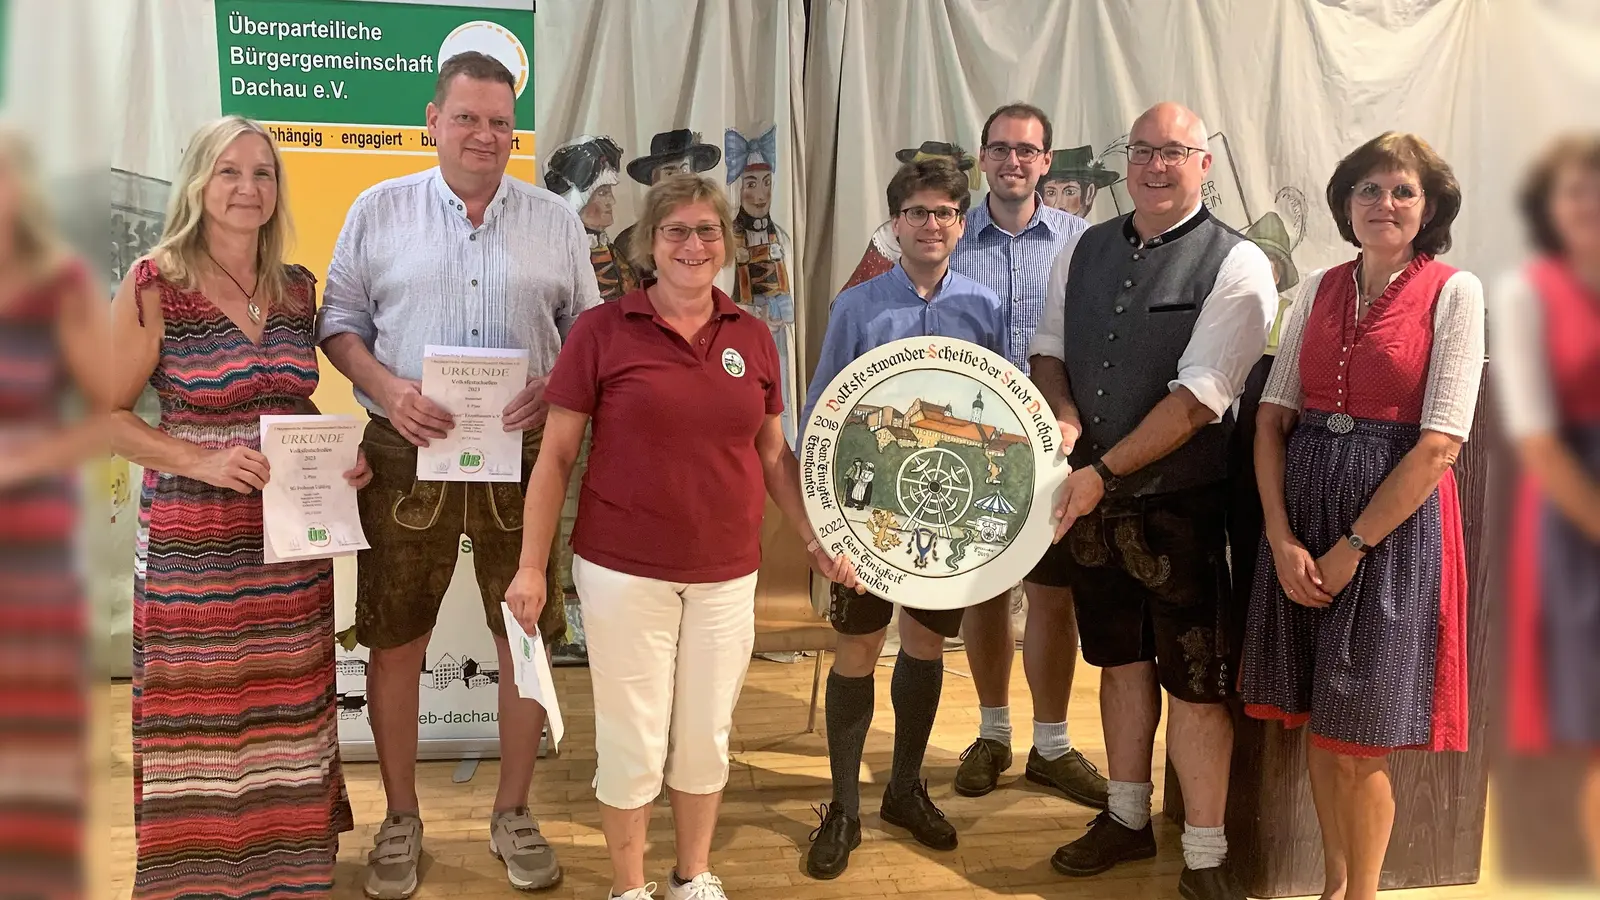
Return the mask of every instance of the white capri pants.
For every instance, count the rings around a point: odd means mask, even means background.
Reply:
[[[617,809],[633,809],[652,803],[665,785],[684,794],[711,794],[723,790],[729,774],[728,749],[732,717],[750,661],[754,640],[754,601],[757,573],[724,582],[699,584],[674,583],[621,573],[590,562],[574,554],[572,572],[582,607],[595,714],[597,769],[594,784],[598,801]]]

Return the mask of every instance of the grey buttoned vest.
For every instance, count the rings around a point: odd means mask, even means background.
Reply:
[[[1084,427],[1070,460],[1074,469],[1088,466],[1129,434],[1170,391],[1168,384],[1177,377],[1179,359],[1192,336],[1195,323],[1228,253],[1245,238],[1214,218],[1202,207],[1199,213],[1179,227],[1141,246],[1128,215],[1096,225],[1083,232],[1071,258],[1065,297],[1064,346],[1072,396]],[[1116,496],[1156,495],[1222,482],[1228,475],[1228,443],[1235,420],[1230,409],[1221,422],[1203,427],[1189,442],[1166,457],[1124,478]]]

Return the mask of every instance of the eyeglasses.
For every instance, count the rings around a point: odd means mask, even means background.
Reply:
[[[952,207],[942,207],[932,210],[918,206],[901,210],[900,215],[904,217],[911,226],[918,227],[925,225],[931,216],[936,223],[941,226],[949,226],[955,223],[962,215],[961,211]]]
[[[1124,150],[1131,165],[1149,165],[1158,154],[1167,166],[1178,166],[1184,164],[1192,154],[1208,152],[1201,149],[1175,144],[1166,145],[1158,148],[1143,143],[1128,145]]]
[[[657,227],[657,233],[671,243],[682,243],[688,240],[691,233],[697,235],[703,243],[709,244],[721,242],[723,238],[723,232],[721,224],[706,224],[693,227],[681,224],[670,224]]]
[[[1425,195],[1420,187],[1405,182],[1390,188],[1385,188],[1373,182],[1367,181],[1356,186],[1352,199],[1361,206],[1375,206],[1386,193],[1396,208],[1409,208],[1415,206]]]
[[[990,161],[997,162],[1005,162],[1011,154],[1015,153],[1019,163],[1029,163],[1041,156],[1045,151],[1041,148],[1030,145],[1009,145],[1001,143],[993,143],[983,147],[983,152]]]

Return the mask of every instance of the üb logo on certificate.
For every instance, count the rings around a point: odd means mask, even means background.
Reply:
[[[528,351],[429,345],[424,349],[422,395],[449,412],[455,423],[446,437],[418,450],[416,477],[420,480],[510,482],[520,482],[522,434],[504,431],[502,413],[528,382]]]
[[[358,511],[355,489],[342,474],[356,466],[363,425],[356,417],[331,415],[262,416],[260,426],[261,446],[272,473],[262,494],[264,531],[263,560],[270,563],[350,555],[370,546],[365,538]]]

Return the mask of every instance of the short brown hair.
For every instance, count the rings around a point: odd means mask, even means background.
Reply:
[[[1044,145],[1041,149],[1047,152],[1051,149],[1053,134],[1052,124],[1044,111],[1035,105],[1022,102],[1013,102],[1000,107],[990,114],[984,125],[980,135],[980,153],[988,143],[989,132],[994,122],[1002,116],[1024,120],[1029,119],[1037,120],[1042,125]]]
[[[890,219],[897,216],[906,200],[913,195],[924,190],[934,190],[946,194],[964,215],[970,207],[971,196],[968,178],[950,158],[941,156],[925,158],[903,164],[888,184],[886,195]]]
[[[630,232],[628,246],[623,249],[631,262],[641,271],[652,272],[657,268],[652,254],[655,231],[671,213],[686,205],[699,202],[710,203],[720,222],[725,253],[724,268],[734,262],[734,253],[731,245],[733,228],[731,207],[725,194],[713,180],[693,174],[680,172],[666,177],[648,190],[637,221]]]
[[[1555,256],[1565,255],[1566,250],[1549,216],[1549,199],[1560,172],[1570,167],[1578,167],[1600,172],[1600,134],[1571,134],[1559,138],[1541,154],[1525,177],[1518,196],[1518,204],[1532,244],[1541,252]]]
[[[446,98],[450,85],[458,75],[481,81],[496,81],[506,84],[515,95],[516,79],[505,65],[490,55],[477,51],[465,51],[449,58],[440,66],[433,103],[437,106],[442,106]]]
[[[1354,233],[1349,210],[1349,203],[1359,180],[1373,172],[1389,172],[1407,169],[1415,171],[1420,179],[1425,203],[1432,207],[1433,215],[1424,222],[1413,242],[1413,250],[1420,254],[1437,255],[1447,252],[1452,244],[1450,227],[1460,210],[1461,194],[1459,183],[1450,166],[1420,137],[1414,134],[1389,131],[1360,146],[1339,163],[1327,187],[1326,198],[1342,237],[1355,246],[1361,246]]]

